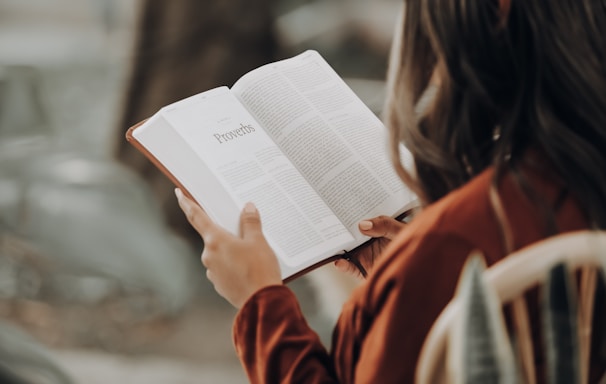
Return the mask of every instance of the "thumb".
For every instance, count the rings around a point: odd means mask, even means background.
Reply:
[[[248,238],[255,237],[262,234],[261,226],[261,222],[259,213],[256,207],[253,203],[249,202],[245,204],[245,205],[241,213],[240,220],[240,237],[244,238]]]
[[[406,224],[388,216],[379,216],[374,218],[361,221],[359,225],[360,232],[365,235],[372,237],[383,237],[392,240],[397,234]]]

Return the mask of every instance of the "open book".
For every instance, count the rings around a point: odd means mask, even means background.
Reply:
[[[287,281],[304,272],[330,261],[359,246],[369,239],[361,235],[357,227],[358,221],[383,214],[396,217],[417,205],[416,197],[405,187],[393,170],[387,154],[387,132],[380,120],[356,95],[316,51],[307,51],[297,56],[260,67],[242,76],[231,88],[221,87],[206,91],[166,106],[148,119],[130,128],[126,138],[141,151],[189,196],[199,203],[213,220],[228,230],[237,233],[240,212],[245,202],[252,201],[260,211],[265,237],[279,259],[283,279]],[[411,161],[405,154],[403,161]]]

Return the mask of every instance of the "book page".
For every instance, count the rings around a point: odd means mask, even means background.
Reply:
[[[387,133],[381,121],[374,114],[354,93],[317,52],[307,51],[293,58],[266,65],[246,74],[232,87],[232,91],[263,126],[277,144],[336,214],[354,237],[361,237],[357,228],[357,221],[381,214],[395,215],[415,205],[416,200],[396,174],[388,158]]]
[[[210,169],[239,208],[249,201],[255,202],[262,217],[263,229],[269,243],[285,264],[299,267],[329,250],[333,252],[352,240],[351,235],[317,194],[250,114],[241,105],[225,86],[192,97],[163,109],[161,114],[204,162],[205,166]],[[226,228],[237,234],[237,225]]]
[[[176,179],[177,185],[180,184],[205,210],[208,215],[215,221],[220,223],[227,228],[238,228],[239,208],[223,186],[216,178],[211,170],[190,147],[187,143],[160,114],[155,114],[132,132],[134,138],[161,163],[164,168]]]

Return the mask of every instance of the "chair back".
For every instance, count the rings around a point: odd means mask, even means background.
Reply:
[[[570,284],[577,292],[572,307],[575,312],[575,323],[572,331],[576,345],[574,349],[578,363],[578,378],[575,382],[586,383],[588,379],[594,299],[597,285],[600,270],[606,271],[606,231],[593,231],[588,230],[561,234],[541,241],[513,253],[480,273],[485,299],[494,296],[500,315],[504,305],[511,304],[512,331],[515,335],[515,350],[509,355],[509,346],[500,349],[497,363],[501,369],[512,366],[516,371],[515,376],[509,376],[512,382],[536,383],[536,377],[532,339],[527,307],[524,297],[526,292],[538,286],[543,286],[557,275],[558,267],[564,267],[569,274],[573,273],[581,279],[578,285]],[[416,384],[460,382],[459,367],[452,363],[463,356],[469,360],[469,351],[452,350],[461,346],[460,328],[453,331],[465,316],[464,311],[469,311],[469,298],[464,297],[464,284],[470,285],[474,275],[465,272],[473,262],[469,261],[462,273],[456,295],[437,318],[426,338],[417,364]],[[500,326],[504,330],[503,321],[488,315],[484,324],[496,331],[498,340]],[[557,307],[563,298],[560,290],[553,299]],[[488,358],[481,350],[479,355],[485,365]],[[553,336],[557,338],[566,332],[558,329]],[[515,356],[515,363],[511,365],[508,356]],[[486,347],[486,343],[476,343],[476,347]],[[494,343],[503,347],[502,340]],[[474,316],[478,316],[477,309],[473,309]]]

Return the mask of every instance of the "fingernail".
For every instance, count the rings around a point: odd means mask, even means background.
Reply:
[[[178,200],[179,205],[180,205],[185,212],[185,213],[189,213],[191,207],[188,201],[184,198],[184,194],[183,193],[179,188],[175,188],[175,194]]]
[[[175,187],[174,192],[178,200],[181,200],[183,196],[183,194],[181,190],[179,189],[181,188],[176,188]]]
[[[370,221],[364,220],[359,222],[359,228],[362,230],[371,230],[373,227],[373,223]]]
[[[256,213],[257,211],[256,206],[251,202],[247,202],[244,207],[244,212],[249,213]]]

